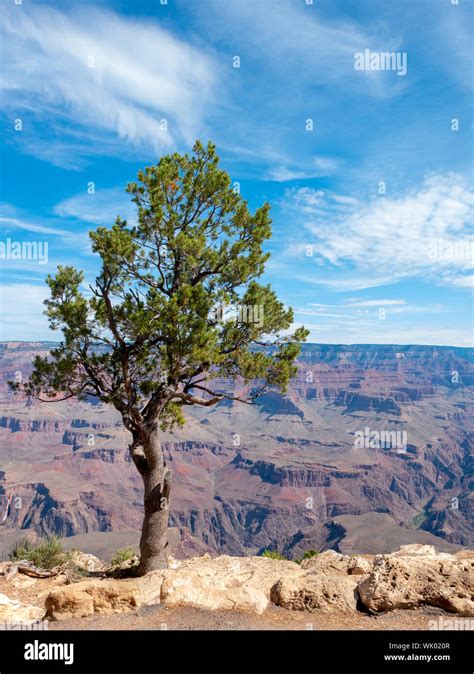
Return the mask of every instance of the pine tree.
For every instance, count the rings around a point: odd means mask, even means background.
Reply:
[[[59,266],[55,275],[47,278],[51,297],[44,302],[51,327],[63,331],[63,341],[46,357],[36,357],[32,375],[26,384],[11,384],[28,395],[50,401],[74,397],[85,401],[91,395],[115,407],[131,436],[129,451],[144,484],[144,518],[141,538],[139,574],[165,566],[171,474],[165,462],[160,439],[163,431],[186,421],[182,411],[188,405],[213,406],[226,398],[250,404],[270,387],[285,391],[289,379],[297,373],[294,361],[308,332],[302,327],[285,336],[293,321],[293,310],[284,307],[270,286],[257,283],[269,256],[261,247],[271,235],[268,203],[251,214],[245,200],[232,189],[229,176],[221,168],[212,142],[205,147],[197,140],[192,154],[163,156],[157,164],[139,172],[137,181],[126,187],[138,209],[137,224],[130,224],[118,217],[114,225],[90,233],[94,253],[101,257],[101,270],[88,292],[83,289],[84,274],[71,266]],[[236,381],[235,395],[218,383],[222,378]]]

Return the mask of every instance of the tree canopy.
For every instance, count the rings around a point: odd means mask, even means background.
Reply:
[[[161,158],[157,164],[139,172],[137,180],[126,187],[137,207],[137,222],[130,223],[118,217],[111,227],[100,226],[90,234],[93,250],[101,259],[101,268],[95,282],[86,287],[83,273],[70,266],[59,266],[56,274],[47,278],[51,297],[44,302],[51,327],[63,331],[63,341],[46,357],[36,357],[32,376],[23,388],[27,394],[46,400],[94,396],[114,406],[121,414],[124,424],[137,437],[158,419],[162,429],[183,422],[183,406],[194,405],[211,406],[225,398],[250,402],[271,386],[283,391],[296,370],[294,361],[308,332],[301,327],[286,335],[293,322],[293,312],[279,300],[270,286],[258,283],[269,255],[262,247],[271,235],[270,206],[266,203],[252,214],[244,198],[232,187],[229,175],[220,168],[214,144],[204,146],[197,140],[192,155],[174,154]],[[222,378],[240,381],[232,394],[222,384]]]

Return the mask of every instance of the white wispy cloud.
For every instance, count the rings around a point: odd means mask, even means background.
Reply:
[[[460,287],[470,288],[474,288],[474,274],[470,274],[470,275],[454,277],[448,277],[448,282],[453,285]]]
[[[47,116],[49,125],[62,130],[63,138],[58,144],[64,143],[70,153],[88,141],[93,144],[97,141],[96,131],[100,129],[102,152],[117,137],[132,146],[158,152],[179,142],[191,143],[203,128],[206,109],[214,100],[215,66],[210,57],[190,44],[172,35],[155,21],[140,20],[85,6],[67,14],[49,6],[30,6],[26,9],[16,7],[12,4],[4,13],[1,35],[4,44],[2,70],[3,105],[23,118],[24,131]],[[31,146],[39,154],[48,157],[47,143],[37,126]],[[59,148],[56,162],[74,166],[74,160]]]
[[[72,218],[95,224],[108,225],[112,225],[118,215],[130,222],[136,221],[136,208],[131,200],[131,196],[121,187],[106,189],[98,189],[93,193],[84,192],[65,199],[55,205],[54,211],[58,216]]]
[[[329,192],[307,188],[294,188],[286,191],[286,206],[306,229],[305,242],[292,247],[287,254],[301,254],[301,249],[309,250],[315,261],[324,266],[324,272],[307,281],[342,290],[361,289],[393,283],[405,278],[420,277],[439,284],[468,285],[467,276],[472,270],[473,237],[470,228],[473,219],[474,195],[466,181],[458,174],[428,176],[422,184],[400,195],[374,198],[365,203],[358,200],[341,198]],[[325,273],[328,268],[337,269],[337,276]]]
[[[425,43],[426,52],[432,58],[432,44],[437,43],[439,52],[443,54],[443,58],[438,60],[439,67],[455,81],[472,94],[472,77],[474,58],[472,47],[473,3],[452,2],[445,5],[441,4],[433,6],[435,23],[430,40]]]
[[[354,54],[369,47],[375,50],[391,51],[400,47],[402,39],[382,24],[371,27],[349,18],[346,12],[341,12],[337,19],[330,19],[318,6],[317,2],[310,4],[281,0],[276,8],[265,2],[229,2],[224,4],[219,0],[207,0],[207,3],[195,3],[191,10],[201,15],[203,23],[215,35],[233,42],[246,44],[252,55],[252,62],[264,62],[266,71],[288,72],[291,76],[291,82],[310,81],[314,83],[358,89],[365,86],[364,92],[377,96],[398,94],[406,85],[400,82],[400,78],[387,78],[385,73],[372,71],[354,72]],[[258,35],[258,39],[248,43],[249,33]]]
[[[473,341],[472,330],[458,327],[442,327],[435,325],[406,325],[402,326],[390,324],[386,326],[383,321],[364,324],[357,322],[351,324],[338,322],[324,325],[303,323],[295,323],[291,329],[303,325],[311,331],[307,341],[318,343],[337,344],[401,344],[428,345],[472,347]]]
[[[301,161],[300,165],[288,163],[276,166],[270,169],[265,178],[271,181],[282,182],[315,178],[333,175],[337,171],[340,166],[341,162],[335,158],[327,157],[315,157],[309,161],[305,167],[301,167]]]
[[[69,229],[64,228],[64,224],[56,218],[46,218],[31,214],[8,203],[0,203],[0,222],[4,238],[7,237],[18,238],[22,240],[32,240],[31,235],[40,235],[40,239],[50,242],[60,243],[68,248],[73,247],[76,251],[80,250],[87,253],[90,249],[87,232],[78,230],[73,228]]]
[[[308,303],[309,308],[303,307],[293,309],[296,316],[311,316],[316,317],[344,319],[345,325],[351,325],[355,318],[358,323],[362,319],[372,321],[379,323],[380,319],[380,309],[384,310],[383,317],[407,314],[436,314],[444,311],[444,305],[437,303],[409,303],[404,300],[381,299],[359,301],[353,300],[344,300],[340,304],[330,305],[320,305]],[[331,307],[333,311],[328,311]],[[335,308],[337,313],[333,313]]]
[[[326,305],[309,302],[306,307],[298,307],[294,309],[296,321],[292,328],[304,325],[310,332],[309,341],[329,343],[364,343],[425,344],[473,346],[473,334],[468,325],[453,325],[454,317],[458,315],[456,309],[439,303],[410,301],[405,299],[377,299],[349,298],[335,304]],[[332,312],[327,310],[332,307]]]
[[[405,305],[406,301],[403,299],[376,299],[368,300],[348,299],[345,303],[351,307],[377,307],[395,305]]]
[[[69,232],[63,230],[34,223],[14,217],[8,217],[0,216],[0,222],[2,226],[2,230],[5,232],[13,230],[19,230],[48,235],[59,236],[68,236]]]

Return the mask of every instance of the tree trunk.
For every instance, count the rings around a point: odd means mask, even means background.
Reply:
[[[157,431],[155,430],[150,433],[145,443],[135,441],[131,446],[131,454],[136,466],[142,477],[144,485],[144,517],[140,542],[140,563],[138,569],[138,575],[144,575],[149,572],[157,569],[166,568],[168,564],[168,541],[169,497],[171,485],[171,472],[166,466]]]

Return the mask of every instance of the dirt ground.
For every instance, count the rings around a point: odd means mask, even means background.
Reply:
[[[132,612],[101,615],[66,621],[49,621],[48,630],[214,630],[388,630],[429,630],[429,622],[441,616],[448,618],[453,617],[441,610],[426,607],[418,610],[395,611],[376,616],[365,613],[349,614],[329,614],[292,611],[273,606],[260,615],[239,611],[212,611],[190,607],[168,607],[157,605],[140,608]],[[23,603],[43,606],[45,597],[55,584],[52,579],[32,579],[21,574],[10,580],[0,579],[0,592]]]
[[[274,606],[261,615],[239,611],[211,611],[189,607],[177,607],[151,606],[140,609],[133,613],[98,616],[77,620],[49,622],[49,630],[69,629],[74,630],[257,630],[416,630],[428,630],[428,621],[445,614],[441,611],[432,612],[418,611],[395,611],[381,616],[328,614],[291,611]]]

